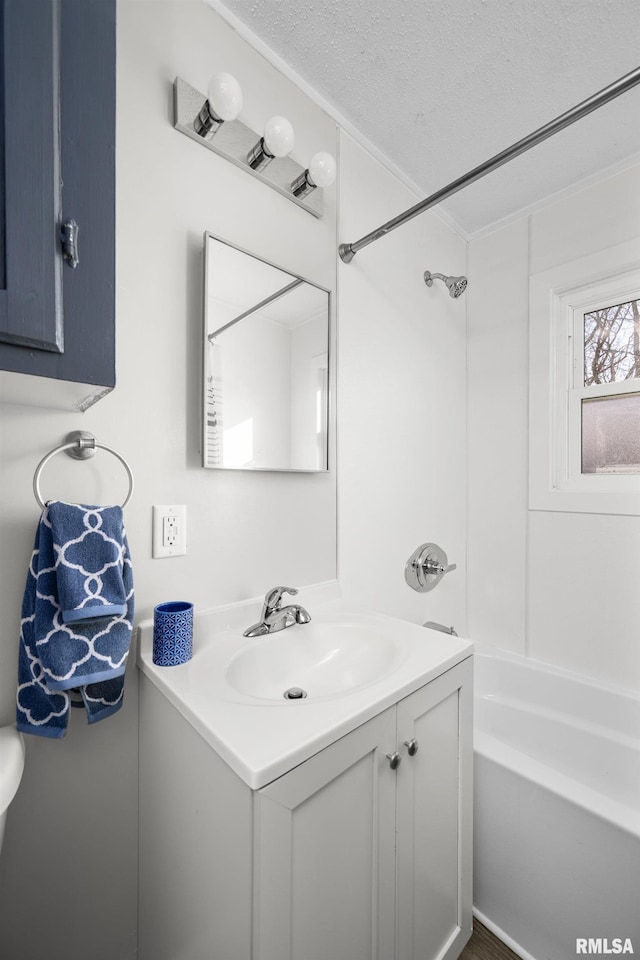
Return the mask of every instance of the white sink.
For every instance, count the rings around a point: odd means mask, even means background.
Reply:
[[[388,629],[338,619],[334,621],[314,622],[297,625],[257,639],[240,650],[230,661],[226,670],[226,681],[240,693],[256,698],[278,700],[289,699],[285,694],[292,689],[299,690],[305,698],[315,699],[338,696],[375,681],[396,665],[402,654],[401,646]]]
[[[395,618],[350,607],[342,601],[336,582],[303,588],[297,598],[312,617],[310,624],[297,624],[275,633],[248,639],[242,631],[259,620],[263,597],[199,612],[194,617],[193,657],[188,663],[170,667],[157,666],[152,659],[153,621],[140,623],[138,664],[145,676],[249,787],[257,790],[472,654],[472,644],[467,640],[435,632]],[[283,695],[293,686],[308,693],[305,699],[288,700]],[[141,696],[152,695],[144,682]]]

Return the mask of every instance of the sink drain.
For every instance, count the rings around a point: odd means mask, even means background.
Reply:
[[[303,699],[307,697],[307,693],[304,689],[297,687],[291,687],[285,691],[283,695],[285,699],[290,700],[298,700]]]

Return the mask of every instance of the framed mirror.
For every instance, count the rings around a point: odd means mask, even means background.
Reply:
[[[329,291],[206,232],[205,237],[203,465],[209,468],[319,472],[328,470],[329,420]]]

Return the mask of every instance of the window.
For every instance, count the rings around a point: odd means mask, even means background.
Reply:
[[[530,291],[530,508],[536,509],[628,514],[640,514],[640,261],[638,244],[625,244],[597,256],[586,257],[531,278]]]
[[[573,343],[573,381],[570,392],[570,423],[576,423],[575,456],[580,458],[580,474],[640,474],[640,300],[634,299],[619,303],[608,303],[573,309],[573,331],[569,334]]]

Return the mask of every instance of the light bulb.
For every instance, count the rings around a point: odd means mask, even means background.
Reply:
[[[272,156],[281,158],[287,155],[292,149],[294,145],[295,137],[293,128],[290,122],[283,116],[276,115],[270,118],[265,125],[264,132],[264,140],[267,150]]]
[[[312,156],[309,167],[291,183],[291,189],[294,196],[298,198],[306,196],[317,187],[326,187],[334,182],[336,174],[336,164],[332,155],[326,152],[319,152]]]
[[[230,74],[222,72],[212,76],[208,88],[207,98],[194,122],[194,130],[201,137],[211,139],[216,133],[224,122],[236,119],[242,108],[243,102],[242,92],[238,81]]]
[[[265,125],[263,137],[254,145],[247,156],[247,162],[254,171],[262,171],[275,157],[284,158],[293,148],[295,138],[294,131],[290,122],[284,117],[276,115],[270,118]]]
[[[308,177],[315,186],[324,188],[329,186],[334,182],[336,175],[336,163],[332,155],[326,152],[320,152],[312,156],[307,173]]]
[[[222,72],[212,76],[208,88],[208,102],[213,113],[221,120],[228,121],[236,119],[242,109],[243,103],[243,97],[241,88],[237,80],[230,73]]]

